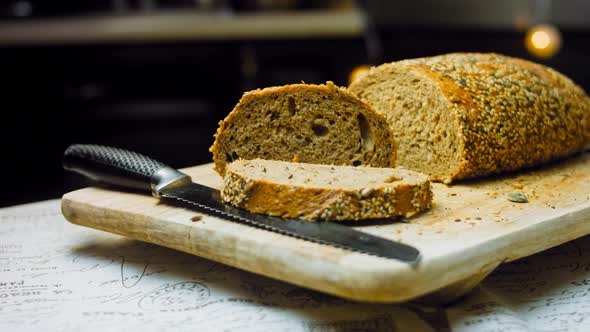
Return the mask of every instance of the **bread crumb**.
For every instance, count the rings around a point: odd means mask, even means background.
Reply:
[[[301,162],[300,161],[300,159],[299,155],[295,154],[293,157],[292,162],[297,163]]]
[[[513,183],[512,186],[513,188],[518,189],[523,189],[524,187],[525,186],[521,183]]]
[[[203,218],[203,216],[201,215],[196,215],[192,217],[191,216],[191,221],[195,222],[198,221],[202,220]]]

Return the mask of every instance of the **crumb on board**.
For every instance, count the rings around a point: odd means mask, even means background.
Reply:
[[[192,217],[191,216],[191,221],[195,222],[198,221],[202,220],[203,218],[203,216],[201,215],[196,215]]]
[[[508,220],[508,218],[507,217],[497,216],[495,217],[494,218],[494,222],[498,222],[496,223],[503,222],[507,222]]]

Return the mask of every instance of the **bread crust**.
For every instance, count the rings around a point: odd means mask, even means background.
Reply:
[[[447,175],[430,178],[448,183],[460,179],[476,177],[493,173],[518,170],[568,156],[580,151],[590,142],[590,100],[584,91],[567,77],[548,67],[528,61],[493,53],[453,53],[433,57],[404,60],[375,67],[352,83],[348,90],[385,113],[392,111],[375,106],[375,100],[366,97],[365,92],[375,84],[388,79],[388,73],[394,69],[410,71],[426,77],[438,87],[441,94],[447,101],[447,112],[451,113],[459,129],[455,134],[460,138],[459,155],[458,161]],[[411,165],[401,165],[411,169]],[[400,154],[409,152],[399,150]],[[401,135],[412,134],[397,132]]]
[[[334,221],[372,219],[377,218],[388,218],[396,216],[404,216],[408,217],[431,207],[433,195],[427,176],[416,172],[396,169],[387,169],[400,180],[380,187],[340,188],[328,188],[319,186],[315,183],[302,184],[288,183],[280,183],[263,178],[257,177],[247,172],[247,166],[256,166],[261,160],[239,160],[228,165],[224,179],[224,185],[221,193],[224,200],[232,205],[255,212],[288,218],[297,218],[305,220],[330,220]],[[313,165],[307,164],[306,168],[323,167],[332,167],[338,170],[346,169],[346,166]],[[294,169],[297,163],[271,162],[276,168],[291,164]],[[272,168],[267,165],[269,174],[273,172]],[[366,167],[360,168],[371,169]]]
[[[393,134],[388,126],[384,115],[376,111],[372,106],[361,100],[343,88],[338,87],[331,82],[327,82],[325,85],[303,84],[294,84],[276,87],[271,87],[250,91],[245,93],[234,108],[225,119],[219,122],[219,126],[215,134],[215,141],[209,150],[213,154],[214,168],[222,177],[225,173],[225,168],[227,163],[232,161],[227,158],[225,154],[228,149],[228,145],[232,144],[227,139],[230,125],[239,123],[238,117],[243,113],[245,113],[252,104],[264,98],[268,98],[310,91],[322,92],[335,98],[357,106],[369,115],[379,124],[379,135],[386,137],[379,144],[387,146],[386,150],[387,155],[384,161],[374,164],[369,163],[369,165],[382,167],[387,166],[395,167],[396,151],[397,151]],[[292,146],[292,155],[287,160],[302,161],[306,161],[304,156],[298,151],[297,147]],[[270,156],[266,156],[249,149],[247,159],[259,157],[267,159],[277,159]],[[321,162],[328,164],[336,162],[328,159]],[[253,128],[248,128],[251,130],[257,130]],[[270,128],[263,128],[267,130]]]

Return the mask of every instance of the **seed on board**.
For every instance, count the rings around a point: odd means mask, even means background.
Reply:
[[[191,221],[193,221],[193,222],[202,220],[203,216],[201,215],[196,215],[192,217],[191,216]]]
[[[512,192],[507,194],[507,199],[510,201],[520,203],[524,203],[528,202],[528,198],[524,193],[518,192]]]

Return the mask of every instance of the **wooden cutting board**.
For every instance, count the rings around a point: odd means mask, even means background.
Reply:
[[[384,259],[308,242],[204,215],[183,208],[168,206],[147,195],[119,192],[102,188],[87,188],[65,194],[62,201],[62,212],[70,222],[183,251],[246,270],[309,288],[355,300],[378,302],[400,302],[430,294],[424,298],[439,301],[449,301],[473,288],[499,264],[538,252],[590,233],[590,153],[586,152],[568,160],[519,173],[449,186],[437,183],[433,184],[434,204],[432,210],[405,221],[359,224],[356,228],[365,232],[414,245],[421,250],[423,258],[419,265],[412,266],[393,260]],[[197,182],[218,188],[222,181],[209,164],[184,169]],[[522,192],[528,196],[528,203],[517,203],[507,200],[507,193]]]

